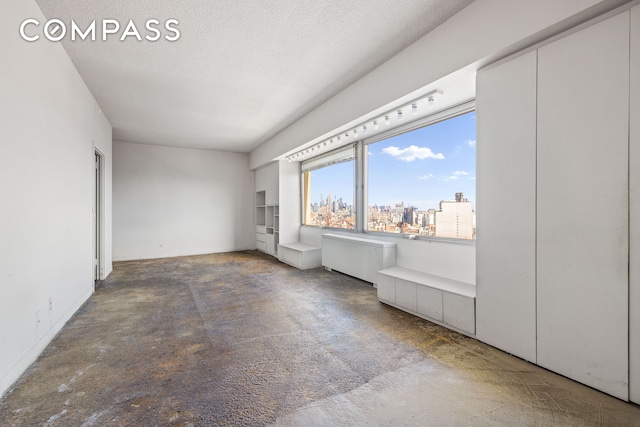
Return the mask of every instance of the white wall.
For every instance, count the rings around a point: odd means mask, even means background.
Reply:
[[[4,392],[37,357],[69,318],[93,292],[92,255],[92,213],[94,144],[107,158],[106,183],[110,182],[111,127],[61,45],[44,41],[28,43],[20,38],[17,25],[27,18],[45,19],[35,2],[30,0],[7,0],[2,4],[0,16],[0,127],[2,134],[0,145],[0,319],[0,393]],[[111,205],[107,190],[105,211],[108,230]],[[110,237],[106,232],[105,258],[110,259]],[[109,262],[104,274],[111,272]]]
[[[113,260],[145,259],[243,250],[255,248],[255,231],[248,225],[253,223],[253,185],[248,165],[248,154],[166,147],[118,142],[113,143]]]

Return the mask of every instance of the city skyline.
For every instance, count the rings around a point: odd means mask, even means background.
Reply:
[[[463,239],[475,239],[476,231],[475,213],[470,202],[462,193],[456,193],[454,200],[444,200],[439,203],[439,209],[420,210],[412,206],[406,206],[402,203],[397,203],[393,206],[368,206],[367,211],[367,219],[366,230],[370,231]],[[329,194],[318,202],[311,203],[305,215],[305,224],[318,226],[351,229],[356,228],[356,216],[352,206],[344,202],[342,198],[334,198]]]

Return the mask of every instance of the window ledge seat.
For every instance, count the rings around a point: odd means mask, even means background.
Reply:
[[[321,267],[321,248],[298,242],[293,243],[279,244],[277,253],[279,261],[285,263],[302,270],[311,269]]]
[[[400,267],[394,267],[378,271],[377,276],[377,287],[378,299],[382,302],[409,313],[470,336],[475,336],[475,304],[476,290],[475,285]]]

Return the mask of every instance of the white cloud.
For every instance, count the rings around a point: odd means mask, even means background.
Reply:
[[[476,180],[476,179],[475,175],[474,177],[470,177],[467,179],[474,181],[472,180]]]
[[[469,147],[475,147],[476,145],[476,140],[468,140],[467,143]]]
[[[453,175],[448,178],[451,180],[457,180],[458,178],[458,176],[454,175]]]
[[[461,176],[465,176],[469,175],[469,173],[465,171],[456,171],[452,174],[456,176],[456,177]]]
[[[433,178],[433,174],[429,173],[426,175],[424,175],[417,178],[420,180],[428,180],[432,178]]]
[[[430,148],[426,147],[419,147],[412,145],[406,148],[401,148],[394,146],[390,146],[383,149],[382,152],[391,156],[399,160],[407,162],[411,162],[417,159],[421,160],[426,158],[441,159],[445,158],[442,153],[434,153]]]

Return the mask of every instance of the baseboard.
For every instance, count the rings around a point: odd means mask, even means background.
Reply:
[[[0,379],[0,395],[2,398],[6,394],[10,393],[13,387],[24,373],[28,370],[71,318],[91,296],[93,292],[92,287],[71,306],[57,322],[52,325],[31,349]]]

